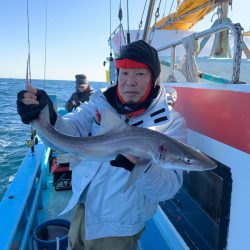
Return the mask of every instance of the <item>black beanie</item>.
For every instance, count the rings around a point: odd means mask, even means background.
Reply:
[[[128,59],[143,63],[147,65],[151,70],[153,75],[153,82],[154,84],[159,75],[161,70],[160,67],[160,63],[159,59],[158,54],[155,48],[154,48],[144,41],[143,40],[140,40],[130,43],[122,48],[120,54],[120,55],[116,60]]]
[[[76,86],[78,86],[84,84],[88,84],[87,76],[84,74],[76,74],[75,76],[76,82]]]

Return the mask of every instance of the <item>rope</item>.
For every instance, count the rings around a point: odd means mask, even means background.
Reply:
[[[139,33],[142,26],[142,21],[144,14],[147,2],[147,0],[146,0],[144,6],[141,18],[140,22],[138,26],[138,32],[137,30],[136,40],[140,39],[139,38]]]
[[[46,0],[45,7],[46,7],[45,16],[45,51],[44,66],[44,90],[45,92],[46,80],[46,75],[47,59],[47,0]]]
[[[178,70],[183,74],[188,82],[199,82],[198,77],[198,68],[196,62],[196,56],[199,50],[199,45],[198,40],[195,39],[194,34],[187,36],[182,39],[186,54],[183,58],[178,66]]]
[[[122,28],[122,21],[123,15],[121,5],[121,0],[120,0],[119,11],[118,16],[120,23],[120,50],[121,48],[122,40],[121,42],[122,39],[121,38],[122,30],[121,26]]]
[[[128,28],[127,37],[127,44],[131,43],[130,42],[130,36],[129,21],[129,5],[128,1],[130,0],[127,0],[127,30]]]
[[[175,0],[173,0],[170,8],[168,16],[169,14],[170,16],[170,12],[171,13],[174,1]]]
[[[129,6],[128,1],[130,0],[127,0],[127,22],[128,34],[130,30],[129,27]]]
[[[165,15],[166,8],[167,4],[167,0],[165,2],[165,4],[164,9],[162,17],[162,19]]]
[[[157,20],[159,16],[159,11],[161,3],[161,0],[159,2],[159,4],[155,13],[155,21],[153,27],[153,28],[150,33],[148,41],[149,41],[149,43],[150,45],[152,41],[154,36],[155,31],[155,27]]]
[[[111,40],[111,15],[112,17],[111,10],[112,10],[111,7],[111,0],[110,1],[110,42]],[[110,43],[110,52],[111,50],[111,41]]]
[[[109,19],[110,23],[109,22],[110,26],[110,35],[109,39],[110,43],[109,41],[110,51],[110,55],[112,52],[111,39],[112,32],[111,29],[112,31],[111,22],[112,15],[111,10],[112,10],[111,5],[111,0],[110,1],[110,11],[109,9],[110,15],[110,21]]]

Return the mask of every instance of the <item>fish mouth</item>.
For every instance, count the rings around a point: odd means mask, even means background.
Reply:
[[[217,163],[212,160],[208,161],[210,162],[202,163],[199,165],[201,166],[200,169],[201,171],[206,170],[212,170],[216,168],[217,168]]]

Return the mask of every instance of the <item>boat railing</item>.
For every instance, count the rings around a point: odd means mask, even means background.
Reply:
[[[230,23],[222,23],[224,24],[219,24],[209,29],[189,35],[190,36],[192,36],[197,40],[201,38],[209,36],[216,33],[221,32],[225,30],[229,30],[232,32],[234,44],[233,63],[233,71],[231,83],[241,83],[239,77],[240,79],[240,68],[242,52],[243,37],[242,34],[243,29],[239,23],[234,24]],[[178,40],[170,43],[157,49],[158,52],[165,51],[163,50],[171,49],[171,55],[170,68],[173,73],[175,68],[176,52],[176,47],[180,45],[183,45],[183,39]]]
[[[2,250],[15,249],[24,250],[28,248],[30,234],[38,222],[38,209],[42,207],[42,190],[46,185],[46,177],[49,161],[49,149],[45,148],[44,144],[40,143],[35,146],[35,153],[28,152],[19,168],[15,177],[0,203],[0,220],[1,218],[0,229],[1,234],[0,241],[0,249]]]

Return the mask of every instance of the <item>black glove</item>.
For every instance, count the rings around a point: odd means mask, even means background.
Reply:
[[[34,104],[26,105],[22,102],[23,96],[27,91],[25,90],[18,92],[17,97],[17,103],[16,101],[17,107],[17,111],[20,116],[23,123],[28,124],[33,120],[39,117],[39,115],[42,109],[47,105],[48,105],[49,109],[50,120],[50,124],[54,126],[57,118],[57,114],[55,110],[54,109],[53,104],[50,98],[45,91],[41,90],[42,89],[37,89],[37,95],[36,93],[38,103],[40,104]]]
[[[131,172],[132,172],[133,168],[134,168],[135,164],[133,163],[124,156],[120,154],[118,154],[116,158],[114,159],[116,160],[112,160],[111,159],[110,164],[115,167],[120,167],[125,169]]]
[[[66,107],[70,113],[73,109],[77,108],[76,107],[76,103],[75,100],[70,100],[72,101],[68,101],[66,105]]]

